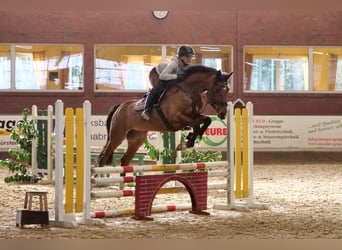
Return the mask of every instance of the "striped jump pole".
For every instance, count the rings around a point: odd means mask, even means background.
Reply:
[[[227,204],[215,204],[214,209],[231,210],[237,210],[246,211],[250,208],[257,209],[267,209],[267,205],[254,202],[253,171],[254,158],[253,157],[254,150],[253,143],[253,105],[250,101],[246,105],[238,98],[239,104],[242,104],[242,108],[236,108],[236,103],[228,102],[228,114],[227,119],[228,131],[227,149],[229,161],[227,184],[228,188],[227,195]]]
[[[99,211],[91,212],[91,218],[108,218],[124,216],[130,215],[134,215],[136,209],[132,208],[130,209],[115,210]],[[176,205],[159,205],[152,207],[152,213],[164,212],[179,211],[187,210],[191,209],[192,205],[193,204],[180,204]]]
[[[179,170],[183,171],[184,170],[203,170],[203,172],[206,168],[215,167],[225,167],[227,166],[227,162],[223,161],[219,162],[208,162],[194,163],[174,164],[152,165],[130,166],[108,166],[92,168],[92,173],[95,174],[118,173],[135,173],[151,171],[175,171]]]
[[[131,189],[118,190],[114,190],[110,189],[111,190],[100,190],[91,192],[91,199],[104,198],[115,198],[131,196],[135,196],[135,190]],[[100,186],[111,186],[116,185],[120,183],[134,183],[136,178],[135,176],[113,176],[115,177],[97,178],[92,178],[92,184]],[[170,186],[172,187],[167,187],[159,189],[158,194],[186,193],[187,191],[184,186]],[[214,184],[208,184],[208,190],[227,190],[227,183],[216,183]],[[227,171],[209,171],[208,174],[209,177],[227,177]],[[227,162],[219,162],[217,166],[221,165],[227,167]]]
[[[107,190],[101,191],[91,192],[91,198],[118,198],[122,197],[135,196],[135,190],[133,189],[129,189],[125,190]],[[170,187],[160,188],[157,194],[169,194],[182,193],[186,193],[187,191],[185,187],[183,186],[177,186],[173,187]],[[208,190],[227,190],[227,186],[225,183],[215,184],[208,185]]]

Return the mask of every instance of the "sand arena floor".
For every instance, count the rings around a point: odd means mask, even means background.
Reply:
[[[76,228],[68,228],[50,227],[42,228],[38,225],[28,225],[21,229],[15,226],[16,210],[22,207],[26,189],[48,190],[49,215],[52,219],[54,215],[54,189],[53,185],[25,184],[5,184],[2,179],[9,174],[5,168],[0,168],[0,188],[1,192],[0,201],[0,239],[7,239],[342,239],[342,164],[333,164],[295,164],[287,165],[281,164],[255,165],[254,187],[255,191],[255,201],[267,204],[268,210],[251,210],[246,212],[214,210],[211,206],[216,203],[226,203],[226,191],[209,191],[208,202],[210,216],[203,216],[192,214],[187,211],[155,213],[152,214],[154,221],[136,221],[129,216],[104,219],[104,225],[99,226],[81,225]],[[92,209],[97,210],[121,209],[134,207],[133,198],[120,198],[98,199],[92,202]],[[177,194],[157,195],[153,204],[170,204],[191,203],[189,193]],[[215,182],[220,180],[215,178]]]

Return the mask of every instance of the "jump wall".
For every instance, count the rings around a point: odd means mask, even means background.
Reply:
[[[173,181],[178,181],[182,183],[186,188],[191,198],[192,208],[191,213],[202,214],[207,214],[209,213],[202,211],[207,209],[208,181],[208,177],[207,172],[192,172],[188,173],[184,173],[164,174],[153,175],[137,176],[136,179],[135,207],[135,214],[134,219],[140,220],[145,219],[150,219],[151,212],[153,201],[158,191],[162,186],[168,182]]]

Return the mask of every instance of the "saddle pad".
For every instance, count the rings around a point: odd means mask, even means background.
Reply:
[[[140,111],[144,109],[146,98],[147,97],[145,97],[141,99],[136,102],[135,109],[136,111]]]

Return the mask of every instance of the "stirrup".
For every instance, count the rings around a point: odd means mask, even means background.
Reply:
[[[145,120],[149,120],[150,118],[150,117],[147,111],[143,111],[141,114],[141,117]]]

